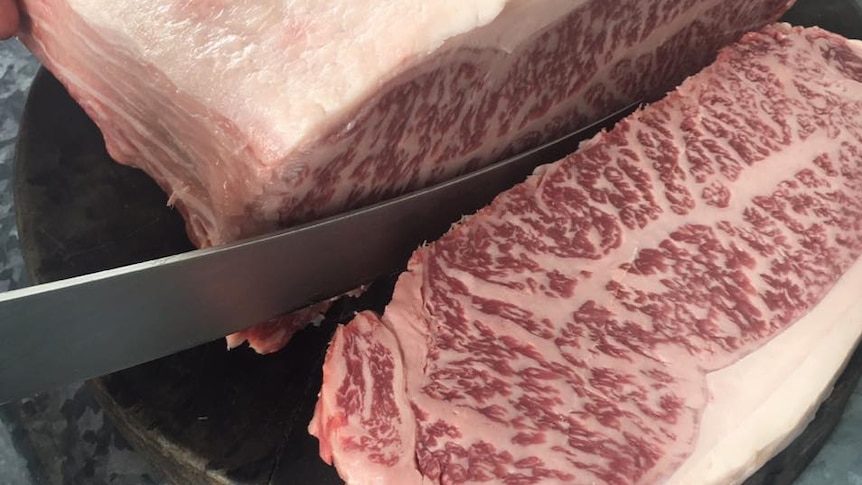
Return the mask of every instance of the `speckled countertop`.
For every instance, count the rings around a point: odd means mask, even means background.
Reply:
[[[165,483],[142,457],[129,447],[113,427],[86,388],[78,384],[0,407],[0,485],[155,485]],[[0,42],[0,292],[27,285],[15,224],[12,191],[12,163],[19,120],[30,83],[39,65],[17,41]],[[797,485],[862,485],[862,387],[855,392],[839,426]]]
[[[0,485],[153,485],[165,483],[141,456],[131,449],[105,417],[103,412],[86,387],[78,384],[0,407]],[[0,292],[28,285],[15,224],[12,191],[12,164],[20,118],[28,90],[39,63],[16,41],[0,41]]]

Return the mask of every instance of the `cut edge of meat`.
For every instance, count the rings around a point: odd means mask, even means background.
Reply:
[[[592,119],[596,116],[588,114],[594,107],[589,104],[601,101],[588,99],[580,102],[576,110],[571,105],[573,101],[569,100],[568,105],[561,105],[553,107],[551,111],[555,113],[553,127],[549,128],[546,123],[543,129],[538,118],[529,123],[530,130],[519,139],[514,141],[503,151],[498,147],[491,158],[510,155],[518,150],[530,147],[539,139],[537,134],[541,129],[548,130],[555,136],[563,135],[568,129],[573,129]],[[636,51],[644,48],[643,46],[627,51],[622,54],[617,53],[613,59],[605,66],[600,69],[593,80],[582,89],[586,97],[591,96],[587,93],[603,92],[597,89],[602,83],[619,76],[624,77],[628,75],[627,71],[637,58],[639,63],[645,56],[649,57],[655,51],[666,51],[675,45],[675,37],[695,27],[702,28],[702,26],[690,25],[681,30],[677,29],[673,35],[663,37],[658,34],[653,34],[648,37],[648,42],[655,42],[656,37],[660,39],[658,44],[650,47],[646,53]],[[738,39],[747,28],[762,25],[766,21],[776,21],[796,0],[779,0],[771,3],[775,6],[775,12],[769,17],[765,14],[766,4],[759,10],[755,7],[756,15],[752,16],[766,19],[756,23],[752,23],[743,28],[736,29],[736,37],[724,32],[726,42]],[[401,77],[412,70],[421,73],[427,70],[427,66],[412,66],[395,76],[385,85],[388,90],[369,97],[364,103],[372,105],[385,98],[390,91],[397,91]],[[353,146],[351,130],[343,127],[332,130],[327,136],[326,140],[338,146],[347,147]],[[370,116],[367,108],[360,104],[347,127],[353,126]],[[459,56],[456,50],[450,44],[435,54],[442,59],[453,57],[448,62],[455,63]],[[691,11],[698,12],[698,15],[713,14],[716,6],[705,3],[691,7]],[[618,108],[622,106],[615,97],[621,93],[608,94],[603,93],[610,98],[605,99],[606,104],[603,109]],[[278,347],[260,338],[248,340],[253,348],[273,348]],[[500,23],[496,21],[481,28],[492,30],[501,30]],[[305,205],[317,206],[322,205],[312,194]],[[654,97],[660,93],[656,92],[649,93],[641,91],[635,94],[639,97]],[[313,153],[313,147],[307,145],[300,151],[304,153]],[[459,36],[446,42],[465,42]],[[555,27],[559,22],[552,22],[544,27],[547,29]],[[397,191],[385,195],[388,197],[398,195]],[[542,34],[541,29],[533,36],[539,38]],[[524,49],[524,46],[517,46],[514,52]],[[702,65],[704,61],[696,59],[695,63]],[[468,168],[475,168],[476,164],[471,163]],[[670,77],[676,76],[680,82],[679,72]],[[569,120],[563,121],[567,112]],[[574,9],[566,15],[574,15]],[[347,149],[346,153],[354,153],[351,149]],[[633,93],[626,93],[623,97],[629,96]],[[695,54],[690,54],[693,58],[697,58]],[[258,334],[265,335],[265,331]],[[666,87],[671,90],[671,85]],[[616,79],[615,83],[621,83]],[[509,16],[513,15],[506,11]],[[322,213],[317,216],[326,215]]]
[[[810,357],[794,371],[797,375],[817,374],[825,379],[819,380],[823,385],[808,389],[808,397],[814,402],[795,406],[793,417],[783,416],[789,422],[796,422],[785,434],[776,433],[774,428],[765,427],[765,434],[757,445],[759,448],[746,453],[744,449],[739,449],[741,443],[728,443],[726,449],[736,451],[738,464],[725,466],[726,475],[715,478],[714,484],[725,483],[729,480],[743,481],[752,471],[763,464],[800,431],[800,427],[806,424],[821,401],[828,393],[832,383],[846,363],[852,350],[856,347],[862,328],[862,305],[854,304],[843,312],[854,316],[850,323],[839,328],[825,337],[818,348],[820,355],[827,357],[829,362],[825,363],[817,357]],[[806,322],[821,322],[822,309],[830,310],[824,303],[836,298],[848,300],[853,297],[847,293],[847,288],[857,287],[862,280],[862,263],[857,259],[851,268],[846,271],[840,280],[842,286],[831,291],[806,314],[796,320],[785,332],[766,342],[759,350],[780,346],[783,335],[791,335],[791,329],[804,328]],[[420,278],[412,264],[399,280],[397,288],[403,293],[417,294],[423,290],[408,280]],[[728,369],[742,369],[747,362],[763,358],[764,353],[751,353],[722,370],[708,373],[708,378],[714,381],[719,380],[728,373]],[[364,317],[364,320],[380,327],[388,327],[389,306],[381,319]],[[779,38],[791,27],[786,24],[778,24],[768,33]],[[319,426],[319,419],[317,413],[308,430],[314,435],[326,431]],[[396,298],[391,305],[393,311],[397,312],[404,311],[398,298],[399,294],[396,290]],[[417,357],[408,349],[402,350],[404,362]],[[463,224],[472,218],[481,216],[484,209],[476,214],[465,219],[461,224],[454,227],[452,231],[458,231]],[[760,409],[760,416],[775,418],[775,412]],[[773,396],[771,400],[774,406],[784,405],[781,398]],[[834,35],[816,28],[806,30],[826,36]],[[700,477],[700,471],[693,471],[688,482],[681,480],[681,484],[691,483],[692,477]],[[416,322],[422,319],[414,316],[400,322]],[[680,468],[671,478],[675,480],[686,469]],[[601,134],[583,145],[594,143],[606,134]],[[845,353],[835,352],[835,346],[839,342]],[[789,384],[781,391],[792,392],[793,384]],[[832,323],[840,323],[838,317],[833,313]],[[395,392],[400,392],[401,385],[395,381]],[[858,49],[862,44],[851,42],[852,47]],[[413,264],[421,255],[421,251],[414,255]],[[794,381],[797,385],[806,378],[802,377]],[[412,367],[413,370],[422,371],[422,367]],[[541,177],[542,169],[535,175]],[[403,339],[409,344],[413,339]],[[843,289],[846,293],[839,293],[838,289]],[[361,480],[352,483],[367,483]],[[847,280],[856,283],[848,285]],[[812,340],[805,339],[806,344]],[[339,332],[345,331],[340,327]]]

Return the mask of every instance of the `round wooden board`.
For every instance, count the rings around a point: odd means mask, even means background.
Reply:
[[[176,485],[239,484],[342,484],[334,470],[318,459],[317,441],[306,432],[320,384],[322,356],[335,325],[347,321],[354,310],[371,308],[380,311],[392,292],[393,277],[376,283],[361,299],[344,299],[334,306],[322,325],[301,331],[283,351],[261,357],[245,348],[227,352],[222,340],[91,381],[92,389],[125,437]],[[99,131],[53,76],[43,69],[34,80],[22,121],[15,163],[15,195],[20,236],[28,269],[34,282],[46,282],[191,250],[179,215],[165,205],[166,197],[150,178],[138,171],[112,162]],[[840,417],[862,374],[862,351],[856,352],[827,400],[821,406],[813,423],[789,446],[747,481],[746,485],[790,485],[819,450]],[[853,0],[801,0],[785,19],[797,25],[818,25],[850,37],[862,37],[862,15]]]

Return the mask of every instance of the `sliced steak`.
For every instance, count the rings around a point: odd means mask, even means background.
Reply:
[[[862,44],[818,29],[798,29],[782,24],[749,34],[661,101],[643,109],[583,145],[575,154],[549,165],[414,255],[382,317],[366,312],[337,331],[326,358],[323,384],[310,432],[319,438],[321,455],[351,484],[486,483],[645,484],[739,483],[805,424],[862,334],[862,306],[853,292],[862,280]]]

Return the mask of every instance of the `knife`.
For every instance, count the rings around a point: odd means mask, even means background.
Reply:
[[[151,361],[216,339],[321,300],[343,294],[388,273],[400,270],[417,247],[442,235],[456,221],[490,203],[497,194],[517,184],[541,164],[555,161],[574,151],[579,144],[633,111],[641,103],[635,103],[560,139],[454,179],[377,204],[263,236],[221,246],[202,249],[63,280],[0,293],[0,403]]]

